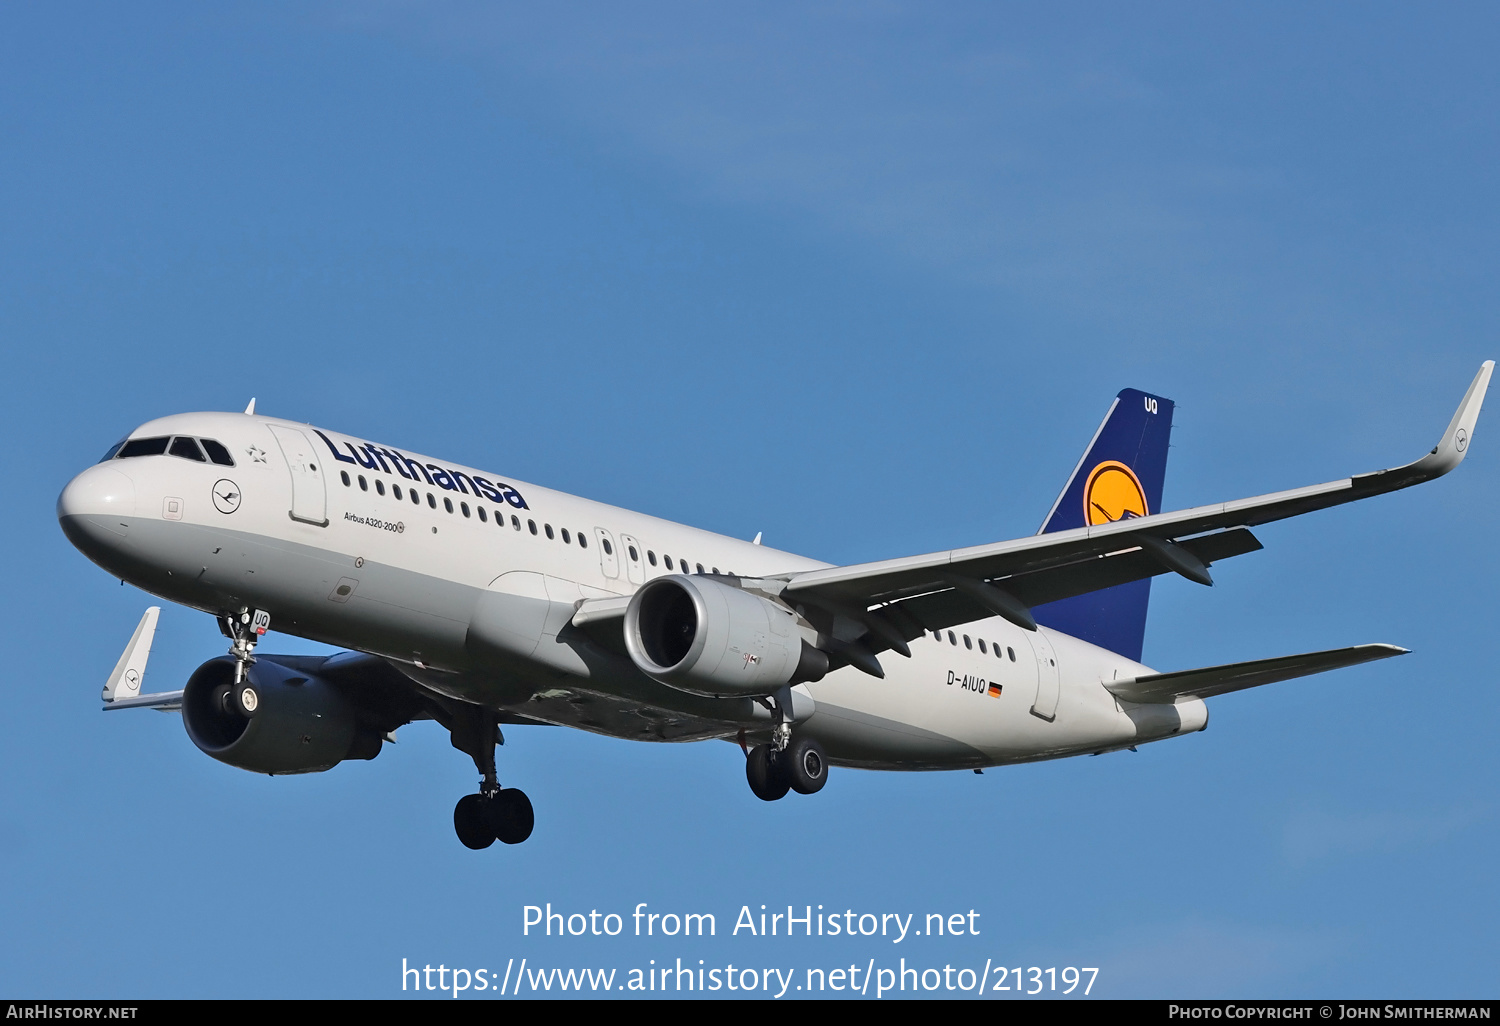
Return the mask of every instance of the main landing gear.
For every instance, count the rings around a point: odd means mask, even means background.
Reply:
[[[454,809],[454,826],[459,839],[467,848],[478,850],[486,848],[498,840],[506,844],[518,844],[530,837],[534,827],[534,813],[529,797],[519,789],[499,787],[497,779],[494,748],[503,741],[494,712],[477,706],[468,706],[456,711],[450,731],[453,746],[471,755],[482,776],[479,793],[467,795],[460,799]]]
[[[802,794],[813,794],[822,789],[827,779],[828,765],[826,756],[821,746],[815,739],[804,736],[793,737],[786,713],[790,707],[789,689],[785,689],[769,702],[774,722],[771,742],[758,745],[748,751],[746,759],[746,775],[751,791],[763,801],[777,801],[792,790]]]
[[[468,848],[478,850],[489,847],[497,840],[507,844],[518,844],[529,838],[534,826],[534,814],[530,800],[524,792],[518,789],[501,789],[497,787],[491,792],[484,790],[477,794],[469,794],[460,799],[454,810],[455,830],[461,842]]]

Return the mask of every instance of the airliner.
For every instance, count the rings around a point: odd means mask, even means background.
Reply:
[[[208,756],[248,771],[276,775],[324,771],[347,759],[375,759],[405,723],[436,720],[482,778],[454,809],[455,833],[469,849],[526,840],[535,816],[525,792],[500,786],[495,759],[506,726],[550,724],[651,743],[726,739],[741,746],[750,791],[765,802],[820,791],[832,766],[885,770],[968,770],[1125,749],[1205,729],[1210,697],[1406,653],[1394,644],[1372,644],[1165,673],[1140,663],[1152,578],[1171,573],[1210,586],[1213,563],[1260,549],[1255,526],[1422,483],[1452,471],[1465,457],[1494,365],[1484,362],[1437,445],[1414,463],[1336,481],[1170,513],[1160,509],[1174,403],[1132,388],[1119,392],[1036,536],[842,567],[585,499],[304,423],[244,412],[176,414],[144,423],[65,485],[56,510],[67,539],[114,578],[215,617],[230,650],[198,666],[180,691],[141,691],[160,607],[147,609],[103,689],[104,708],[178,710],[190,740]],[[327,656],[270,655],[257,649],[271,629],[342,649]]]

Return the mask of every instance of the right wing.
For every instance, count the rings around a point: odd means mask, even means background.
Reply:
[[[924,632],[997,614],[1028,629],[1036,629],[1029,607],[1172,571],[1202,583],[1212,583],[1206,568],[1211,562],[1262,547],[1247,528],[1415,485],[1449,473],[1464,459],[1495,363],[1484,361],[1438,444],[1427,455],[1407,465],[1326,483],[1223,503],[932,554],[797,573],[785,578],[784,600],[863,623],[867,631],[864,642],[872,651],[903,647],[896,638],[914,639]]]

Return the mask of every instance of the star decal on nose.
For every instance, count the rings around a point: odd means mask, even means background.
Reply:
[[[257,446],[253,445],[246,450],[247,454],[251,457],[254,462],[266,463],[266,452]]]

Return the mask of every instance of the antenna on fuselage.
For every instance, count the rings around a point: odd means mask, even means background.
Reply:
[[[757,546],[761,544],[762,532],[758,532],[751,543]]]
[[[252,397],[247,406],[244,412],[247,415],[254,415],[256,399]]]

